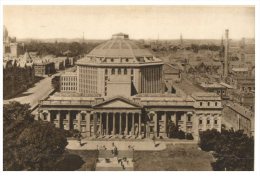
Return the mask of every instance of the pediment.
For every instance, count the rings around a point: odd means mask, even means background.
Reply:
[[[123,108],[128,108],[132,109],[130,108],[137,109],[135,108],[140,108],[142,107],[138,104],[126,98],[122,97],[115,97],[117,98],[113,98],[103,102],[95,105],[94,108],[120,108],[118,109]]]

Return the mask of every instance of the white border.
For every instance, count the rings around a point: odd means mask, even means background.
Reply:
[[[257,68],[255,73],[256,77],[256,94],[255,127],[255,136],[257,136],[255,139],[255,171],[251,172],[197,172],[199,171],[185,172],[180,171],[176,172],[156,172],[152,171],[146,172],[88,172],[85,171],[81,172],[41,172],[0,172],[0,175],[36,175],[65,175],[80,175],[85,176],[91,174],[100,175],[98,174],[111,175],[119,175],[123,174],[128,175],[132,174],[139,175],[147,174],[151,175],[156,175],[160,174],[165,175],[198,175],[202,176],[217,175],[225,175],[229,176],[235,174],[233,175],[240,176],[248,175],[259,176],[260,174],[259,163],[259,147],[260,149],[259,140],[259,131],[260,121],[258,118],[260,114],[258,109],[259,101],[259,96],[258,92],[259,84],[258,79],[259,81],[258,75],[260,75],[259,64],[259,48],[260,50],[259,44],[260,40],[259,35],[259,24],[260,20],[259,16],[260,0],[195,0],[176,0],[173,2],[165,0],[113,0],[90,0],[86,1],[82,0],[56,0],[55,2],[52,0],[0,0],[1,8],[0,21],[3,22],[3,5],[255,5],[255,10],[256,14],[255,21],[255,48],[255,64]],[[0,127],[1,127],[0,134],[1,138],[0,143],[0,159],[1,157],[0,166],[0,170],[4,169],[3,168],[2,141],[3,137],[2,130],[3,126],[1,118]],[[4,28],[0,27],[0,34],[1,40],[3,37],[3,29]],[[1,43],[1,51],[0,49],[1,58],[3,58],[2,41]],[[1,93],[3,88],[1,83],[0,85]],[[2,118],[2,109],[1,107],[0,115]],[[1,70],[3,67],[1,61],[0,63]],[[2,81],[2,69],[0,75]],[[1,96],[1,102],[3,105],[3,100]]]

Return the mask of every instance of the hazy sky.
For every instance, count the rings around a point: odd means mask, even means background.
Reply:
[[[113,33],[123,32],[129,34],[130,38],[136,38],[155,39],[159,36],[160,39],[175,39],[180,37],[181,32],[184,38],[195,39],[220,39],[227,27],[230,31],[230,38],[239,39],[243,37],[250,38],[255,37],[255,12],[254,7],[236,6],[4,6],[4,24],[7,28],[10,35],[19,38],[82,38],[84,32],[86,39],[109,39]]]

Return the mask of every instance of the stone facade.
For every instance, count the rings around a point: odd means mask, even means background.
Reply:
[[[214,129],[221,130],[221,114],[222,110],[221,99],[217,94],[212,93],[208,93],[188,95],[169,93],[165,92],[165,85],[162,73],[162,67],[163,63],[160,59],[155,57],[147,50],[138,46],[134,41],[129,40],[128,35],[124,34],[115,34],[110,41],[105,42],[98,46],[82,59],[77,61],[77,71],[73,73],[61,75],[61,87],[65,87],[64,83],[69,84],[77,82],[77,89],[65,91],[58,92],[47,99],[40,102],[39,111],[39,116],[41,120],[48,121],[55,124],[59,128],[70,130],[76,129],[80,131],[87,137],[114,137],[118,136],[126,138],[169,138],[169,126],[174,125],[187,134],[192,134],[195,139],[198,139],[199,132],[209,129]]]

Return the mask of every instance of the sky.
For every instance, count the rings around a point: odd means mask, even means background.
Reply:
[[[224,34],[225,29],[229,29],[230,33],[230,38],[236,39],[247,38],[255,38],[255,8],[252,6],[4,6],[4,23],[10,35],[21,39],[26,38],[44,39],[49,38],[82,38],[84,33],[84,39],[109,39],[114,34],[119,32],[128,33],[130,38],[137,39],[179,39],[181,33],[184,39],[220,39]]]

